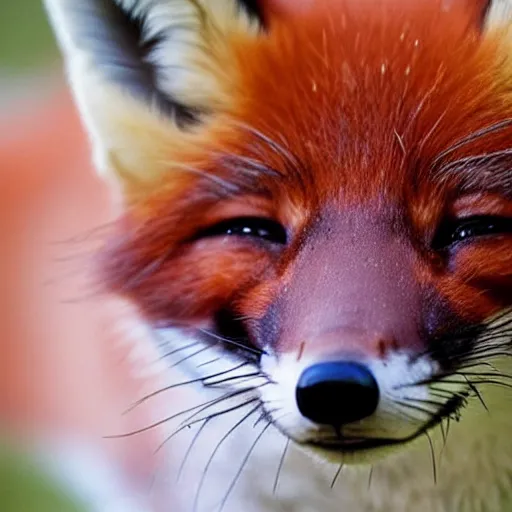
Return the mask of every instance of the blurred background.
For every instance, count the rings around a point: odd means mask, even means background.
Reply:
[[[0,105],[4,108],[8,108],[11,100],[23,97],[25,93],[29,92],[31,79],[37,76],[45,81],[59,65],[57,49],[51,32],[47,24],[43,7],[41,2],[37,0],[2,0],[0,8]]]
[[[0,248],[0,509],[5,511],[130,510],[126,503],[118,505],[116,496],[127,494],[120,488],[143,489],[153,470],[151,452],[157,437],[155,433],[124,439],[104,439],[108,435],[125,433],[148,423],[152,412],[141,407],[128,415],[122,414],[135,399],[154,389],[156,376],[147,374],[147,363],[153,356],[125,335],[126,310],[96,293],[89,274],[91,249],[99,242],[101,230],[113,218],[108,205],[108,193],[90,168],[87,144],[63,79],[60,59],[40,0],[0,0]]]

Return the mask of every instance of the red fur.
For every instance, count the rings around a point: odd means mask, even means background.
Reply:
[[[510,148],[511,125],[474,141],[439,159],[439,155],[468,135],[512,116],[512,94],[498,45],[499,36],[481,38],[479,23],[483,2],[472,3],[479,9],[468,8],[471,2],[394,1],[380,2],[361,1],[331,2],[324,0],[294,14],[268,16],[269,32],[256,40],[232,40],[238,72],[233,78],[237,92],[228,121],[236,121],[229,133],[223,120],[209,132],[210,148],[199,148],[191,160],[202,161],[201,170],[235,185],[230,191],[200,175],[186,176],[169,170],[168,180],[160,190],[126,213],[103,256],[103,278],[110,289],[133,298],[150,319],[167,323],[208,319],[216,310],[228,306],[251,318],[263,316],[294,271],[294,260],[305,229],[327,207],[342,213],[357,205],[374,205],[375,212],[390,208],[401,218],[418,255],[414,270],[419,284],[433,289],[460,317],[479,322],[512,302],[512,237],[506,235],[458,249],[449,262],[435,254],[428,245],[442,219],[453,214],[455,200],[467,196],[464,212],[511,215],[511,192],[485,172],[484,163],[458,169],[445,165],[461,158]],[[190,240],[201,228],[215,222],[217,204],[233,205],[230,215],[244,215],[246,196],[261,198],[251,212],[276,218],[288,228],[293,242],[282,252],[269,251],[248,240],[207,239],[198,243]],[[281,174],[243,172],[248,165],[239,158],[248,158]],[[503,170],[511,169],[512,156],[502,162]],[[256,131],[275,142],[265,141]]]

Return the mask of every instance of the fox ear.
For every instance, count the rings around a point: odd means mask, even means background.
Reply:
[[[483,13],[484,21],[484,25],[491,28],[494,26],[510,25],[512,21],[512,0],[489,0],[480,2],[484,5]]]
[[[486,25],[492,1],[493,0],[463,0],[471,14],[472,20],[479,30],[483,31]]]
[[[512,18],[512,0],[441,0],[444,7],[449,8],[459,5],[467,12],[469,12],[472,25],[482,32],[497,25],[509,23]]]
[[[263,13],[258,0],[44,0],[64,55],[70,82],[93,144],[95,163],[101,172],[134,179],[139,182],[148,180],[161,170],[157,161],[162,161],[164,148],[169,156],[169,146],[193,133],[212,116],[228,108],[233,85],[231,49],[235,39],[256,37],[264,27]]]

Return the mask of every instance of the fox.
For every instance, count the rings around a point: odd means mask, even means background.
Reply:
[[[477,0],[317,0],[287,3],[270,0],[44,0],[62,52],[72,92],[89,136],[93,165],[108,184],[118,213],[95,256],[96,277],[105,292],[133,304],[145,333],[158,348],[170,382],[138,402],[168,393],[161,419],[137,432],[164,426],[164,459],[155,486],[168,497],[161,510],[191,511],[458,512],[505,512],[512,509],[511,382],[512,372],[512,29],[509,2]]]

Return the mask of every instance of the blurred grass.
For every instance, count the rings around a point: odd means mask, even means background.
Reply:
[[[58,55],[55,42],[47,21],[46,14],[41,0],[0,0],[0,79],[8,79],[11,75],[24,74],[46,67],[55,63]]]
[[[3,512],[86,512],[84,504],[80,503],[69,493],[62,488],[61,483],[54,481],[50,475],[45,473],[40,467],[23,452],[14,448],[3,445],[0,448],[0,507]]]

